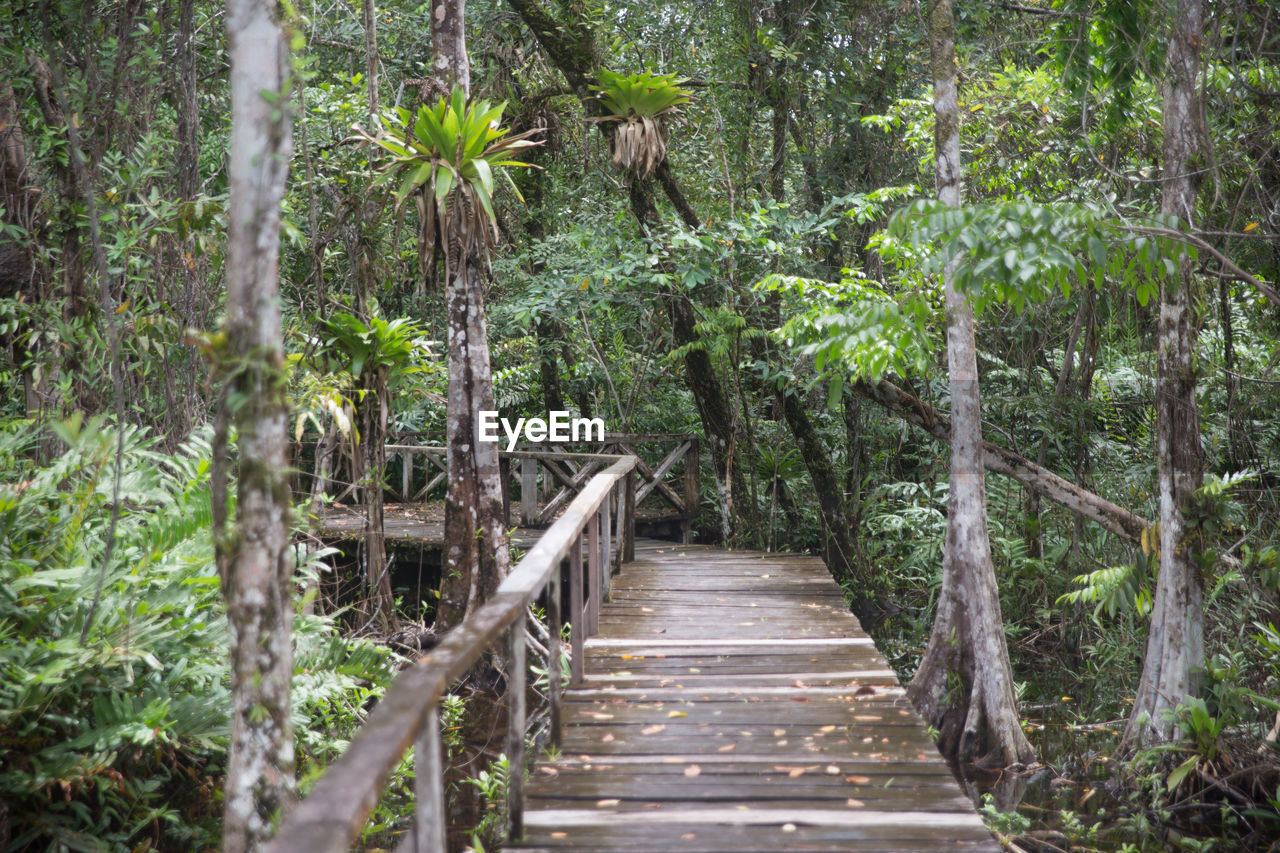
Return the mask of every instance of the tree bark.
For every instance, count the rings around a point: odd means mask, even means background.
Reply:
[[[838,580],[854,582],[853,611],[863,622],[876,616],[871,593],[872,579],[857,566],[849,519],[840,483],[831,462],[827,446],[814,427],[797,394],[783,392],[784,415],[810,477],[818,502],[827,545],[825,558],[829,569]]]
[[[214,492],[217,561],[227,605],[233,706],[231,743],[224,794],[224,850],[230,853],[261,850],[271,835],[273,821],[289,806],[295,790],[293,739],[290,716],[292,602],[289,540],[290,492],[288,482],[286,382],[282,350],[278,290],[280,212],[291,151],[291,123],[284,96],[290,65],[277,6],[251,0],[227,0],[227,27],[231,73],[232,124],[229,165],[230,185],[227,281],[227,362],[216,446],[223,452]],[[225,530],[225,449],[227,426],[237,426],[239,457],[235,529]]]
[[[444,251],[454,253],[446,266],[450,271],[445,296],[448,334],[447,465],[444,572],[435,626],[441,631],[451,628],[491,595],[509,571],[510,559],[503,511],[502,484],[497,443],[479,441],[479,412],[495,408],[480,269],[484,268],[483,260],[474,253],[464,256],[454,248],[461,242],[444,234]],[[435,0],[432,9],[432,33],[437,81],[446,92],[460,86],[469,96],[469,65],[465,47],[464,0]],[[464,203],[456,188],[450,204]],[[468,217],[455,218],[464,228]]]
[[[939,749],[964,761],[979,757],[1006,765],[1030,761],[1034,754],[1020,726],[1013,689],[1013,681],[988,538],[979,393],[973,313],[965,295],[955,288],[953,267],[948,265],[943,274],[947,316],[947,359],[952,408],[949,517],[943,559],[942,589],[929,644],[907,692],[923,717],[940,732]],[[961,202],[958,90],[951,0],[932,0],[928,19],[935,109],[935,176],[940,201],[957,207]],[[958,676],[959,690],[951,683]]]
[[[1204,636],[1201,582],[1195,561],[1203,545],[1186,519],[1203,479],[1194,361],[1197,333],[1194,321],[1193,278],[1190,260],[1184,253],[1176,276],[1161,281],[1157,334],[1157,473],[1160,509],[1159,568],[1143,670],[1125,734],[1126,744],[1143,745],[1170,741],[1178,732],[1172,714],[1179,704],[1197,694],[1204,664]],[[1203,112],[1198,81],[1204,22],[1204,0],[1178,0],[1166,61],[1163,121],[1162,214],[1176,217],[1190,229],[1194,222]]]

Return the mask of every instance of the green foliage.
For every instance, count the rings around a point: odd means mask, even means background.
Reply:
[[[1152,573],[1149,560],[1145,558],[1136,564],[1107,567],[1073,578],[1073,582],[1081,588],[1062,594],[1056,603],[1091,603],[1095,605],[1093,614],[1096,621],[1104,612],[1109,619],[1130,610],[1143,618],[1150,614],[1152,603]]]
[[[441,97],[433,107],[423,105],[415,115],[400,107],[382,135],[372,137],[357,126],[356,133],[394,155],[386,170],[389,176],[399,180],[397,199],[401,202],[421,187],[427,196],[423,239],[434,245],[438,231],[448,256],[455,240],[460,244],[461,257],[468,257],[474,248],[482,249],[484,256],[499,237],[494,206],[495,176],[503,176],[517,197],[521,197],[507,170],[515,167],[530,168],[529,164],[511,158],[519,152],[541,144],[530,139],[537,130],[514,134],[500,126],[506,103],[495,106],[484,100],[468,103],[462,89],[455,89],[450,97]],[[460,259],[448,257],[447,261],[456,265]]]
[[[615,124],[609,139],[611,158],[614,166],[631,176],[648,177],[666,157],[666,132],[662,117],[678,112],[678,107],[691,101],[691,95],[674,75],[657,75],[646,72],[626,76],[603,69],[598,74],[600,82],[591,86],[608,114],[595,120]]]
[[[347,311],[337,311],[319,324],[325,336],[319,339],[321,356],[341,356],[343,368],[358,382],[368,373],[385,370],[394,374],[423,369],[414,365],[414,356],[430,355],[429,343],[423,338],[424,330],[412,320],[404,317],[387,320],[375,311],[367,322]]]
[[[934,200],[920,200],[896,212],[877,245],[883,257],[905,265],[915,265],[931,275],[951,267],[956,288],[967,293],[977,313],[994,304],[1007,304],[1020,311],[1033,303],[1045,302],[1057,291],[1069,296],[1073,283],[1100,287],[1108,277],[1133,290],[1140,305],[1145,305],[1157,295],[1161,276],[1176,280],[1179,254],[1194,260],[1195,251],[1176,240],[1176,223],[1156,220],[1149,225],[1129,226],[1109,216],[1097,204],[1039,204],[1022,200],[953,207]]]
[[[677,111],[678,107],[691,102],[691,93],[682,87],[683,82],[674,74],[654,74],[647,71],[626,76],[602,68],[598,74],[599,83],[590,86],[610,114],[602,119],[608,121],[626,121],[645,118],[654,119]]]
[[[66,449],[48,465],[35,465],[28,455],[40,433],[23,427],[0,430],[0,576],[0,747],[7,757],[0,771],[0,786],[17,848],[48,846],[88,850],[127,850],[148,843],[163,850],[217,847],[219,804],[214,793],[225,757],[229,703],[226,624],[211,545],[210,454],[207,431],[192,435],[173,453],[159,452],[156,441],[134,426],[125,428],[119,492],[121,505],[110,562],[104,562],[110,525],[116,434],[99,419],[73,419],[57,427]],[[363,718],[365,705],[392,677],[392,659],[384,649],[338,637],[329,620],[299,616],[296,627],[294,714],[302,768],[331,757]],[[92,603],[101,577],[102,595],[90,625]]]

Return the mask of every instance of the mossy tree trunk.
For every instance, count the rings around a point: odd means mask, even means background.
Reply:
[[[1193,280],[1190,258],[1182,256],[1177,274],[1161,282],[1157,334],[1157,474],[1159,493],[1159,569],[1142,675],[1125,735],[1127,743],[1146,744],[1170,741],[1177,731],[1172,712],[1181,702],[1197,694],[1204,663],[1204,639],[1202,591],[1195,561],[1200,545],[1186,518],[1203,477],[1194,357],[1197,335],[1194,317]],[[1204,25],[1204,0],[1179,0],[1167,53],[1163,121],[1162,214],[1175,217],[1189,227],[1194,222],[1203,109],[1198,80]]]
[[[952,266],[943,269],[947,322],[946,336],[949,384],[952,403],[949,507],[941,592],[929,644],[907,692],[926,721],[940,732],[939,749],[962,760],[983,758],[1006,765],[1030,761],[1034,754],[1020,726],[988,536],[980,404],[973,311],[965,295],[955,287]],[[951,0],[931,0],[928,19],[935,116],[935,176],[939,200],[954,207],[961,204],[958,88]]]
[[[292,562],[289,546],[290,495],[287,474],[287,406],[278,291],[280,212],[291,150],[291,125],[285,97],[290,62],[277,4],[245,0],[227,0],[227,27],[231,72],[232,121],[229,168],[226,352],[220,365],[226,378],[215,440],[215,527],[218,567],[227,604],[233,704],[230,749],[224,793],[224,849],[230,853],[261,850],[271,835],[274,820],[292,801],[295,789],[293,739],[290,713],[292,600]],[[225,463],[227,431],[235,424],[239,459],[235,526],[226,529]]]

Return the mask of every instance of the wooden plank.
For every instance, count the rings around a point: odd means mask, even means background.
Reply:
[[[704,546],[675,546],[640,540],[634,561],[615,579],[611,599],[600,611],[600,634],[584,645],[584,681],[563,696],[563,735],[558,759],[540,763],[529,781],[525,849],[668,852],[709,851],[998,849],[946,767],[893,673],[859,625],[824,567],[814,558],[715,550]]]

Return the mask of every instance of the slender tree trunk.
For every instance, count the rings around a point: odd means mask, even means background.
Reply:
[[[865,571],[860,569],[855,558],[854,544],[843,494],[826,445],[811,422],[797,394],[783,392],[784,416],[800,451],[818,500],[827,545],[825,558],[829,569],[838,580],[854,582],[854,613],[864,621],[877,614],[873,606],[872,581]]]
[[[260,850],[272,833],[273,820],[290,805],[295,791],[293,737],[290,717],[292,596],[292,562],[288,545],[290,504],[287,445],[287,402],[278,299],[278,271],[280,212],[291,151],[291,123],[284,96],[290,61],[276,5],[247,0],[227,0],[232,109],[226,327],[229,353],[216,442],[224,458],[227,426],[236,425],[239,454],[235,529],[225,530],[225,467],[215,479],[214,506],[218,566],[227,603],[233,708],[231,744],[224,794],[224,850],[230,853]]]
[[[447,468],[444,571],[436,627],[443,631],[461,622],[467,613],[489,597],[509,571],[510,561],[503,509],[501,473],[497,443],[478,441],[480,411],[495,409],[479,257],[467,257],[454,250],[458,242],[445,234],[446,251],[451,253],[445,296],[448,329]],[[436,77],[446,92],[457,86],[469,93],[469,65],[465,47],[464,0],[434,0],[431,19]],[[454,204],[463,203],[455,191]]]
[[[368,95],[370,120],[379,113],[379,64],[377,42],[376,9],[374,0],[362,0],[362,15],[366,69],[365,73]]]
[[[947,357],[952,406],[949,517],[943,560],[943,583],[929,644],[908,692],[921,715],[940,732],[939,749],[964,761],[980,756],[1006,765],[1032,760],[1033,754],[1019,723],[1013,688],[1013,682],[988,539],[979,394],[973,312],[964,294],[956,290],[950,265],[943,272],[947,317]],[[961,202],[958,91],[951,0],[934,0],[930,3],[929,34],[934,85],[936,182],[940,201],[957,207]],[[952,687],[954,677],[959,677],[960,690]]]
[[[1193,278],[1190,259],[1182,256],[1177,276],[1162,279],[1157,333],[1157,474],[1160,500],[1159,571],[1142,674],[1125,735],[1126,742],[1139,745],[1169,741],[1177,731],[1172,714],[1179,704],[1198,693],[1204,662],[1204,637],[1201,582],[1195,561],[1203,545],[1188,524],[1186,511],[1192,506],[1203,476],[1194,361],[1197,332],[1194,319]],[[1203,105],[1199,93],[1200,49],[1204,31],[1204,0],[1179,0],[1167,53],[1163,121],[1163,213],[1191,226],[1194,221]]]

